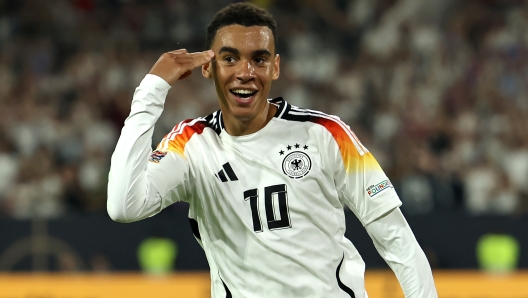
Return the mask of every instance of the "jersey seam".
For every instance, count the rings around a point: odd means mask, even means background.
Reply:
[[[373,210],[364,216],[364,218],[368,218],[374,214],[378,212],[383,211],[380,215],[380,216],[402,205],[400,201],[394,201],[392,200],[386,203]],[[376,220],[378,218],[373,218],[365,222],[361,221],[364,227]],[[384,209],[388,206],[391,206],[391,208],[387,208],[387,210]]]
[[[185,144],[182,149],[183,149],[183,151],[181,155],[179,151],[168,148],[167,147],[166,151],[174,152],[183,157],[187,160],[189,159],[185,154],[186,149],[187,145],[191,142],[192,138],[196,136],[197,135],[202,135],[205,130],[207,129],[211,129],[216,135],[216,131],[213,128],[209,126],[205,126],[201,134],[196,132],[194,133],[193,134]],[[208,123],[207,121],[206,123]]]
[[[188,175],[190,176],[190,170],[191,166],[190,162],[190,158],[187,157],[185,153],[186,152],[186,148],[187,146],[196,135],[201,135],[197,133],[194,133],[189,139],[183,147],[183,154],[181,154],[177,151],[168,149],[167,151],[173,152],[174,153],[184,158],[189,164],[189,171]],[[162,195],[162,200],[169,193],[173,190],[187,181],[190,181],[190,178],[186,178],[180,183],[171,188]],[[204,129],[204,131],[208,128],[213,129],[207,125]],[[189,195],[186,191],[186,198]],[[189,200],[188,204],[189,202],[190,204],[190,198]]]
[[[165,192],[162,196],[162,204],[161,208],[162,207],[160,211],[163,209],[163,201],[166,195],[170,193],[171,191],[175,189],[179,186],[183,184],[190,179],[187,178],[185,179],[181,182]],[[186,192],[186,196],[187,198],[187,194]],[[180,201],[182,201],[181,199]]]

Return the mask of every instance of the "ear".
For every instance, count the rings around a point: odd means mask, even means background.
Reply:
[[[202,75],[206,78],[212,78],[212,68],[213,68],[212,64],[214,60],[210,61],[210,62],[203,65],[202,66]]]
[[[279,54],[276,54],[275,56],[273,70],[272,78],[273,80],[277,80],[279,78],[280,72],[280,58]]]

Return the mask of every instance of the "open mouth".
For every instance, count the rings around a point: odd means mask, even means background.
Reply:
[[[254,96],[258,91],[258,90],[237,89],[236,89],[231,89],[230,92],[237,97],[243,99],[248,99]]]

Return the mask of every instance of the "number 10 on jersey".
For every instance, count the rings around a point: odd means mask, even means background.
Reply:
[[[266,213],[267,225],[269,230],[292,228],[288,208],[286,184],[280,184],[264,187],[264,201]],[[244,192],[244,200],[249,201],[252,214],[253,228],[255,232],[263,232],[261,221],[258,205],[259,205],[259,194],[258,189],[251,189]],[[278,214],[276,214],[276,204],[278,204]]]

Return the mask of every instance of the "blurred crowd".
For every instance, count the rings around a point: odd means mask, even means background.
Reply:
[[[471,215],[498,215],[519,216],[528,212],[528,29],[528,6],[523,1],[479,0],[456,1],[402,0],[254,0],[253,2],[270,10],[278,22],[281,77],[272,87],[272,97],[281,96],[292,104],[337,115],[347,122],[378,160],[391,179],[404,203],[402,209],[407,214],[426,214],[461,210]],[[128,114],[134,89],[163,52],[183,48],[193,51],[204,51],[205,29],[215,12],[231,1],[195,0],[2,0],[0,4],[0,216],[20,219],[61,217],[79,213],[106,213],[106,187],[110,158],[124,121]],[[169,94],[164,112],[155,129],[153,146],[181,120],[207,115],[218,108],[213,82],[202,77],[198,70],[191,77],[175,85]]]

